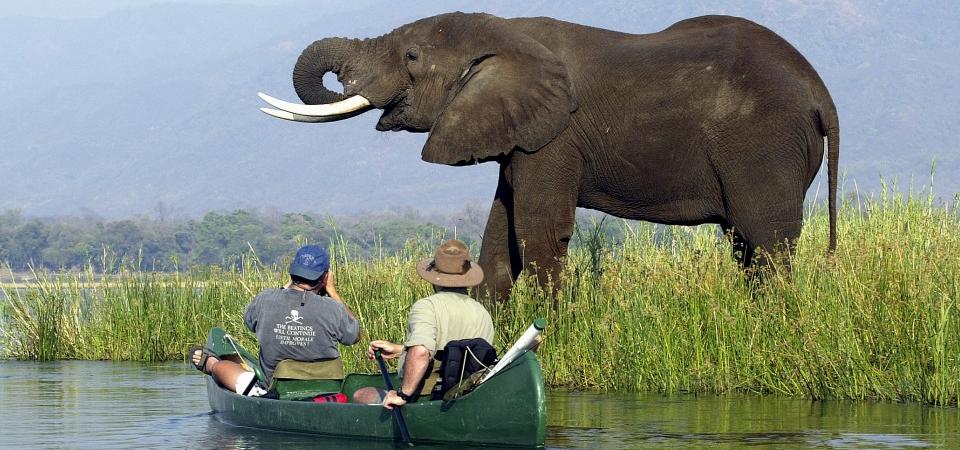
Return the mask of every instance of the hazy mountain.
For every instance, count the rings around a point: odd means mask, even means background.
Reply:
[[[507,17],[540,15],[629,32],[654,32],[684,18],[715,12],[748,17],[776,31],[800,50],[821,74],[839,107],[841,122],[841,168],[847,175],[847,189],[876,189],[881,175],[907,185],[914,176],[920,185],[928,183],[931,161],[937,159],[937,190],[946,195],[960,190],[957,114],[960,110],[960,51],[958,47],[960,6],[952,2],[778,1],[750,0],[719,9],[710,2],[575,2],[571,1],[402,3],[405,9],[384,11],[384,3],[367,0],[340,5],[321,2],[259,6],[236,4],[162,4],[119,11],[99,17],[69,20],[10,17],[0,19],[0,187],[0,209],[19,208],[30,214],[72,214],[85,209],[113,217],[149,211],[159,202],[192,213],[214,209],[262,207],[331,213],[398,207],[452,209],[466,202],[491,199],[496,182],[496,165],[456,168],[423,163],[418,156],[426,134],[375,132],[376,112],[334,124],[308,125],[276,121],[259,112],[258,90],[295,101],[289,71],[303,47],[318,38],[329,36],[371,37],[423,16],[454,10],[485,11]]]

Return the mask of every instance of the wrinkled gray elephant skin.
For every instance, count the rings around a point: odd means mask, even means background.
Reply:
[[[479,261],[487,275],[485,286],[504,295],[522,270],[535,267],[541,283],[561,269],[574,228],[575,207],[590,208],[625,218],[680,225],[717,223],[732,236],[736,257],[744,267],[767,264],[771,255],[790,253],[801,231],[803,199],[823,160],[826,135],[827,141],[831,251],[835,246],[836,199],[839,126],[836,108],[821,78],[800,53],[772,31],[740,17],[708,16],[685,20],[652,34],[629,34],[543,18],[504,19],[485,14],[450,13],[420,20],[373,39],[325,38],[309,46],[298,59],[293,76],[297,94],[306,105],[353,103],[359,105],[319,119],[283,112],[289,120],[314,121],[338,120],[375,108],[383,111],[376,130],[430,132],[421,156],[425,161],[451,165],[497,162],[500,166],[499,179],[484,236]],[[344,88],[343,95],[324,88],[322,78],[326,72],[336,73]]]

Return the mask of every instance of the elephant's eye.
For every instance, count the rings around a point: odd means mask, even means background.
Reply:
[[[419,55],[419,51],[414,48],[410,48],[412,49],[407,50],[405,54],[405,58],[409,61],[415,61],[418,59]]]

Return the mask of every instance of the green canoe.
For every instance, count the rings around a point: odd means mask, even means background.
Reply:
[[[473,391],[452,401],[431,401],[427,398],[401,408],[413,443],[433,443],[528,447],[543,447],[546,431],[545,389],[539,361],[533,352],[527,352]],[[341,392],[349,396],[359,388],[368,386],[385,387],[381,374],[349,374],[342,380],[298,381],[278,382],[279,400],[242,396],[221,387],[207,376],[207,394],[212,410],[225,421],[236,425],[274,430],[371,440],[400,440],[400,433],[390,411],[381,406],[349,403],[315,403],[303,400],[324,393]],[[206,343],[218,355],[240,354],[260,373],[260,368],[255,358],[242,348],[235,350],[225,339],[223,329],[213,328]]]

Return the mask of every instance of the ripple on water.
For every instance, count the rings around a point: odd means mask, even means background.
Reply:
[[[900,449],[955,446],[960,440],[960,413],[955,409],[942,409],[911,405],[858,402],[813,402],[772,397],[660,396],[655,395],[571,393],[553,391],[548,396],[548,448],[592,449],[677,448],[736,448],[760,446],[771,448],[877,448]],[[331,448],[361,449],[394,448],[390,443],[342,440],[237,427],[222,422],[209,412],[203,377],[185,363],[150,364],[70,361],[54,362],[0,362],[0,404],[4,405],[0,420],[0,447],[95,448],[316,448],[318,444]]]

